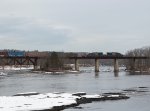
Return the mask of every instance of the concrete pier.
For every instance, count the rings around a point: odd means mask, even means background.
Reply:
[[[136,61],[134,60],[139,59],[137,60],[144,59],[142,60],[148,59],[146,60],[150,59],[150,57],[144,56],[145,57],[141,56],[136,57],[130,56],[109,56],[105,55],[107,56],[102,56],[96,57],[98,56],[93,57],[92,55],[92,57],[88,56],[84,57],[86,56],[78,57],[69,57],[69,59],[74,59],[75,61],[75,70],[79,71],[79,69],[78,60],[83,59],[94,59],[95,61],[95,72],[99,72],[99,60],[102,59],[110,59],[114,60],[114,72],[119,72],[119,69],[118,60],[123,59],[128,59],[133,60],[133,64],[130,68],[132,71],[134,69],[135,71],[135,65]],[[116,75],[117,77],[117,74]]]
[[[136,63],[136,59],[134,57],[132,65],[132,69],[130,69],[134,72],[135,71]]]
[[[119,70],[118,59],[114,59],[114,72],[119,72]]]
[[[38,66],[36,65],[34,65],[34,70],[37,70],[38,68]]]
[[[78,71],[79,71],[79,62],[78,64],[79,60],[77,59],[75,59],[75,70]]]
[[[4,66],[3,64],[2,69],[5,70],[5,65]]]
[[[99,72],[99,59],[95,59],[95,72]]]
[[[34,67],[34,70],[37,70],[38,69],[37,60],[36,58],[33,63]]]

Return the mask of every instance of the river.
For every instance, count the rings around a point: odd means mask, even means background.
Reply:
[[[146,73],[131,73],[123,71],[122,71],[117,74],[116,74],[112,71],[108,71],[111,69],[107,67],[100,68],[101,72],[97,73],[95,73],[92,67],[88,67],[86,68],[80,68],[82,72],[80,73],[55,74],[35,73],[28,72],[24,71],[7,71],[8,74],[5,76],[0,76],[0,96],[9,96],[13,95],[17,93],[26,92],[32,92],[34,91],[42,93],[57,92],[66,92],[70,93],[79,92],[85,92],[89,94],[99,94],[107,92],[121,92],[122,90],[135,88],[138,87],[147,87],[147,91],[145,92],[131,94],[129,95],[131,98],[127,100],[111,101],[100,102],[96,102],[85,104],[83,104],[76,108],[71,108],[63,110],[66,111],[118,111],[149,111],[150,109],[150,75]]]

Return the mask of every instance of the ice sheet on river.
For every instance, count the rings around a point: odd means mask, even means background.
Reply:
[[[0,76],[6,76],[8,74],[5,72],[0,72]]]
[[[58,93],[60,92],[54,93],[50,93],[42,94],[35,92],[29,92],[27,93],[20,93],[13,96],[1,96],[0,99],[0,111],[22,111],[39,110],[46,110],[48,109],[53,111],[57,110],[62,110],[68,107],[73,107],[83,103],[86,103],[94,101],[110,100],[126,99],[130,98],[125,95],[124,96],[120,95],[96,95],[86,95],[86,93],[84,92],[72,93],[74,94],[68,93]]]

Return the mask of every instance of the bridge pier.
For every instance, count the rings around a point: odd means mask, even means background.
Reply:
[[[75,59],[75,70],[78,71],[79,71],[79,60],[77,59]]]
[[[34,70],[37,70],[38,68],[37,62],[37,58],[35,58],[33,63],[34,67]]]
[[[95,72],[99,72],[99,59],[95,59]]]
[[[3,64],[2,69],[5,70],[5,65],[4,66]]]
[[[134,57],[132,65],[132,69],[131,69],[134,73],[136,66],[136,59]]]
[[[37,70],[38,68],[38,66],[36,65],[34,65],[34,70]]]
[[[114,59],[114,72],[119,72],[119,70],[118,59]]]

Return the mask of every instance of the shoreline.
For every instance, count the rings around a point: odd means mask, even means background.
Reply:
[[[3,69],[1,65],[0,70],[1,72],[14,71],[29,71],[33,73],[42,73],[49,74],[53,74],[57,73],[55,74],[59,73],[57,74],[70,73],[80,73],[86,71],[84,72],[89,71],[94,71],[94,66],[93,68],[92,66],[93,69],[89,68],[91,69],[90,70],[86,69],[80,70],[82,71],[78,71],[71,69],[73,70],[56,70],[46,71],[38,69],[39,70],[34,70],[33,66],[32,65],[30,66],[24,66],[20,67],[10,66],[5,66],[5,69]],[[124,68],[121,67],[119,71],[120,72],[125,71],[123,72],[128,72],[143,73],[150,73],[150,71],[148,70],[144,70],[146,71],[142,70],[144,71],[138,70],[133,71],[131,70],[126,70],[124,66]],[[101,70],[99,71],[102,72],[113,72],[113,67],[109,66],[103,66]],[[90,67],[82,67],[84,68],[88,68]]]

